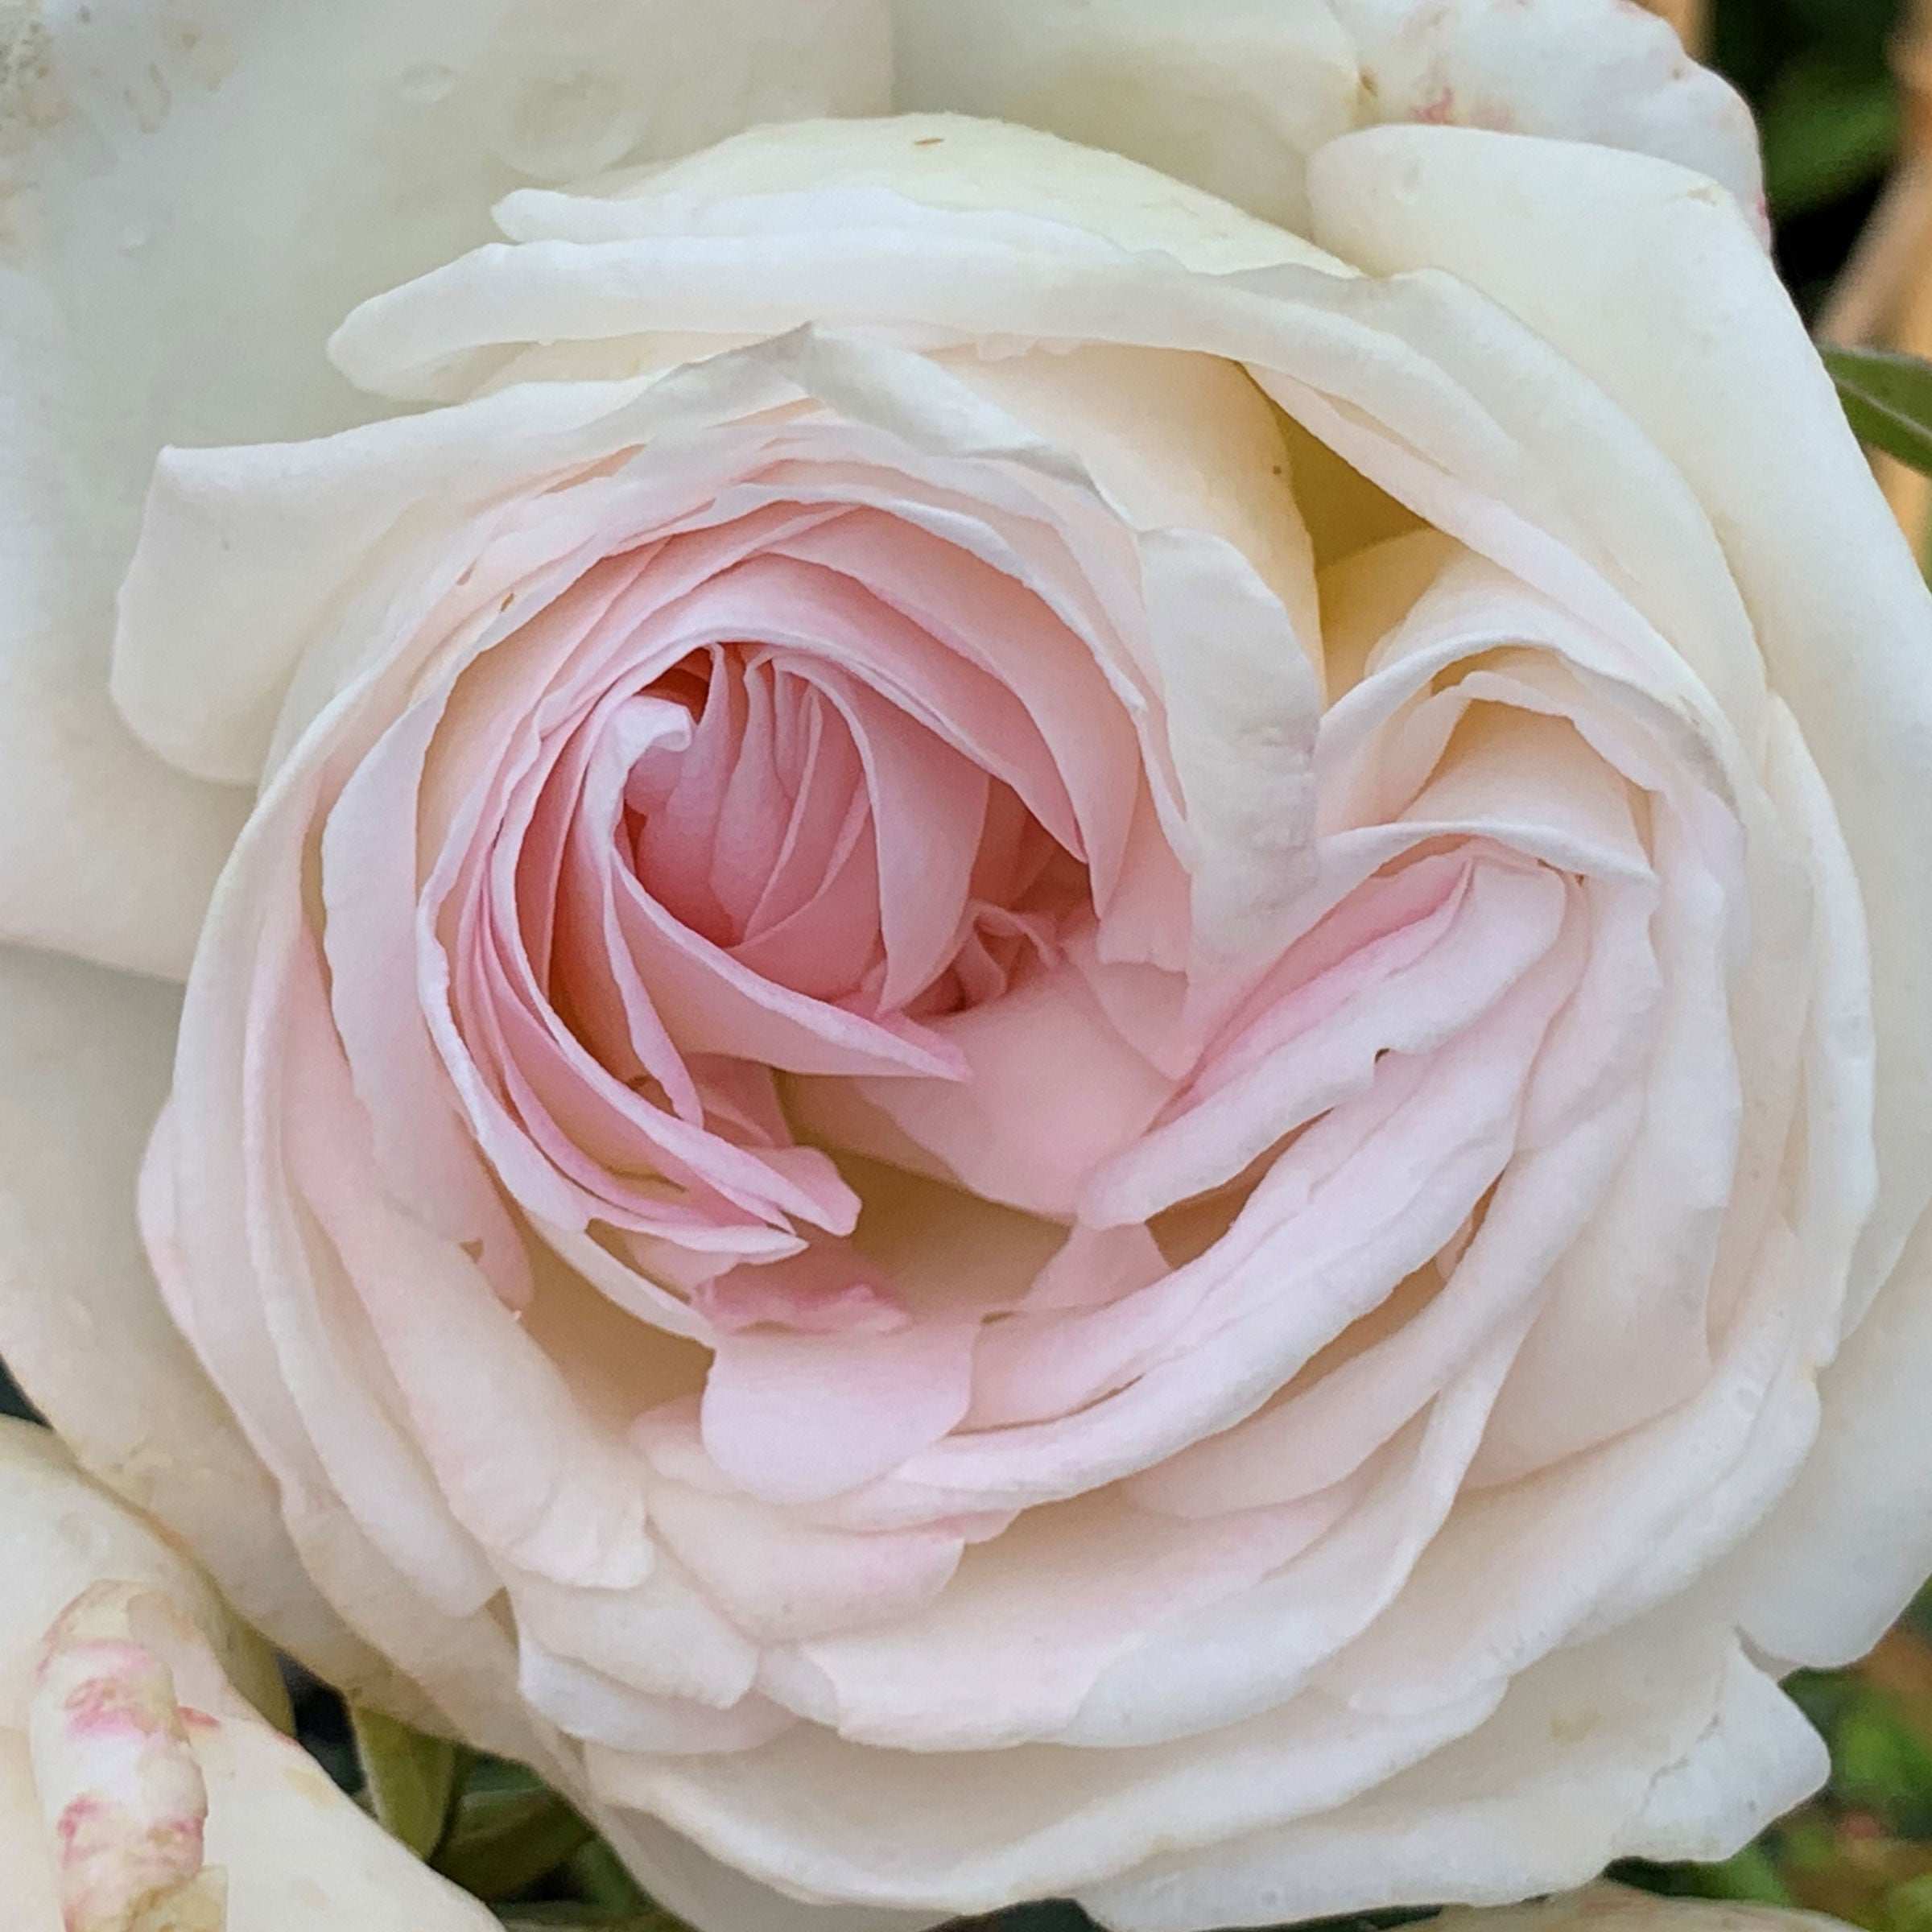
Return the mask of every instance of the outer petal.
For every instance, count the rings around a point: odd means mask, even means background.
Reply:
[[[1707,172],[1756,208],[1762,180],[1749,113],[1724,83],[1689,62],[1668,26],[1620,0],[1228,0],[1210,9],[1187,0],[896,0],[897,105],[914,109],[949,109],[1021,122],[1139,159],[1293,228],[1305,225],[1305,161],[1328,138],[1382,122],[1425,121],[1503,128],[1653,153]]]
[[[1360,1909],[1456,1901],[1498,1904],[1583,1882],[1619,1856],[1707,1860],[1728,1856],[1823,1781],[1827,1769],[1821,1741],[1774,1684],[1745,1658],[1705,1604],[1677,1606],[1600,1643],[1559,1653],[1516,1680],[1496,1715],[1481,1728],[1344,1807],[1195,1856],[1169,1855],[1081,1897],[1089,1912],[1117,1932],[1189,1932],[1208,1925],[1272,1925]]]
[[[171,990],[122,975],[14,949],[0,952],[0,1353],[85,1463],[121,1495],[173,1526],[221,1575],[246,1612],[339,1682],[364,1690],[388,1682],[389,1671],[345,1631],[311,1585],[282,1526],[273,1486],[166,1314],[135,1234],[135,1178],[147,1131],[167,1091],[178,1000]]]
[[[1872,481],[1818,361],[1773,272],[1724,198],[1683,170],[1634,156],[1419,127],[1353,135],[1317,157],[1311,176],[1319,233],[1375,272],[1445,268],[1509,308],[1626,407],[1681,469],[1708,510],[1758,634],[1773,688],[1790,708],[1833,799],[1864,895],[1875,982],[1880,1197],[1851,1283],[1852,1320],[1884,1290],[1872,1315],[1885,1345],[1856,1340],[1823,1381],[1823,1451],[1794,1496],[1760,1536],[1768,1575],[1758,1601],[1765,1642],[1791,1659],[1839,1662],[1868,1645],[1932,1561],[1932,1517],[1903,1496],[1887,1562],[1847,1567],[1844,1536],[1877,1520],[1874,1472],[1909,1483],[1911,1463],[1839,1452],[1868,1430],[1917,1428],[1916,1393],[1932,1370],[1923,1254],[1899,1261],[1932,1193],[1932,856],[1920,826],[1932,754],[1932,600]],[[1794,1599],[1791,1578],[1830,1578],[1829,1601]]]
[[[69,1451],[46,1429],[7,1418],[0,1422],[0,1725],[19,1724],[31,1699],[42,1637],[73,1599],[105,1576],[163,1595],[218,1644],[222,1670],[269,1713],[285,1713],[286,1700],[272,1658],[254,1637],[234,1621],[209,1583],[188,1558],[161,1541],[152,1528],[79,1474]]]
[[[490,202],[512,187],[687,151],[761,119],[882,106],[888,64],[883,0],[723,0],[697,10],[674,0],[429,0],[402,7],[367,0],[316,8],[263,6],[256,0],[134,0],[111,8],[52,0],[0,22],[0,935],[67,947],[113,964],[178,972],[242,804],[219,789],[170,778],[115,720],[105,699],[112,589],[130,549],[147,473],[161,445],[291,436],[339,428],[366,413],[320,356],[327,331],[358,300],[481,239]]]

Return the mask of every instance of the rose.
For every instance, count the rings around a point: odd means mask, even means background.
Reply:
[[[799,1899],[935,1913],[1064,1889],[1123,1926],[1253,1922],[1414,1899],[1513,1897],[1583,1877],[1613,1855],[1724,1852],[1819,1775],[1816,1744],[1770,1679],[1868,1642],[1926,1567],[1925,1469],[1890,1451],[1924,1365],[1926,865],[1911,810],[1932,755],[1925,597],[1746,221],[1754,167],[1729,99],[1635,16],[1591,7],[1242,10],[1209,33],[1126,6],[901,14],[897,101],[1055,121],[1097,149],[955,119],[766,130],[612,189],[512,197],[513,237],[357,311],[336,354],[366,387],[450,405],[323,444],[167,456],[124,593],[114,689],[126,718],[195,785],[138,763],[67,658],[7,717],[76,795],[72,838],[11,857],[23,935],[151,968],[197,952],[143,1219],[172,1311],[235,1422],[166,1331],[97,1207],[171,1046],[159,996],[23,961],[8,1018],[35,1120],[8,1123],[23,1291],[1,1338],[64,1428],[202,1549],[245,1608],[352,1687],[536,1761],[600,1813],[649,1882],[708,1923],[801,1922],[729,1867]],[[496,59],[409,77],[441,170],[492,138]],[[302,426],[258,401],[299,353],[279,328],[229,382],[170,386],[255,432]],[[26,202],[54,273],[110,278],[49,162]],[[345,208],[399,253],[449,240],[367,220],[387,176],[338,139]],[[758,116],[755,88],[685,98],[658,153]],[[85,580],[39,493],[30,533],[51,620]],[[790,49],[785,83],[864,109],[873,70],[821,73]],[[1313,244],[1101,151],[1139,154],[1312,233]],[[751,9],[707,76],[776,72]],[[221,85],[278,104],[261,49]],[[194,888],[202,854],[228,854],[205,923]],[[137,836],[151,906],[112,868]],[[352,58],[404,66],[365,22]]]
[[[1819,1932],[1841,1922],[1823,1914],[1798,1912],[1760,1904],[1660,1897],[1612,1883],[1601,1883],[1559,1897],[1503,1910],[1456,1912],[1443,1915],[1446,1926],[1460,1926],[1466,1932],[1774,1932],[1778,1926],[1792,1932],[1806,1925]]]
[[[8,1879],[9,1926],[29,1932],[134,1932],[159,1926],[180,1932],[324,1932],[350,1926],[371,1932],[462,1932],[494,1923],[481,1908],[429,1872],[336,1789],[316,1764],[259,1714],[287,1712],[287,1694],[261,1641],[236,1621],[204,1577],[142,1521],[80,1474],[47,1430],[9,1419],[0,1422],[0,1546],[6,1556],[0,1655],[0,1865]]]

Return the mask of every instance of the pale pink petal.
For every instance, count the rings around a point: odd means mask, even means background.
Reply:
[[[721,1336],[703,1399],[704,1447],[720,1469],[756,1498],[774,1501],[811,1501],[833,1496],[874,1479],[941,1439],[967,1410],[976,1327],[970,1323],[928,1321],[882,1334],[854,1332],[822,1335],[753,1329]]]

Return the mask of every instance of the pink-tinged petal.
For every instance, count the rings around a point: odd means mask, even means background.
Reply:
[[[729,1615],[733,1627],[761,1645],[794,1641],[896,1622],[919,1611],[947,1587],[968,1543],[1000,1529],[1003,1518],[877,1534],[845,1532],[804,1523],[787,1510],[738,1496],[717,1496],[668,1481],[653,1487],[650,1520],[668,1550],[683,1563],[708,1597]]]
[[[819,1335],[757,1329],[720,1336],[704,1395],[701,1425],[704,1448],[720,1470],[755,1498],[778,1503],[824,1501],[877,1478],[944,1437],[964,1415],[970,1397],[972,1356],[978,1328],[970,1321],[919,1321],[890,1332]]]
[[[155,1913],[190,1932],[221,1932],[225,1894],[220,1876],[204,1869],[204,1837],[209,1801],[167,1664],[135,1637],[131,1612],[142,1601],[165,1616],[167,1604],[133,1586],[100,1583],[78,1597],[49,1631],[27,1715],[36,1790],[56,1847],[64,1925],[72,1932],[119,1932]]]
[[[1025,1312],[1108,1306],[1162,1279],[1170,1269],[1166,1256],[1144,1224],[1104,1228],[1076,1225],[1032,1281],[1020,1308]],[[986,1353],[997,1331],[983,1338],[979,1368],[984,1368]]]
[[[1154,1633],[1096,1680],[1065,1734],[1074,1742],[1162,1743],[1238,1723],[1253,1712],[1290,1709],[1330,1661],[1394,1605],[1409,1601],[1413,1572],[1455,1509],[1466,1471],[1523,1322],[1520,1310],[1503,1318],[1423,1413],[1392,1434],[1373,1459],[1331,1490],[1313,1492],[1299,1506],[1332,1511],[1333,1529],[1249,1589],[1210,1601]],[[1158,1505],[1163,1472],[1156,1471],[1128,1492]],[[1204,1522],[1228,1520],[1212,1509]]]
[[[1027,1424],[952,1437],[910,1459],[888,1480],[840,1503],[840,1520],[853,1523],[917,1520],[920,1511],[1001,1509],[1063,1498],[1141,1470],[1253,1413],[1323,1347],[1442,1249],[1505,1167],[1514,1150],[1526,1077],[1551,1020],[1572,991],[1581,965],[1582,934],[1567,924],[1563,940],[1479,1022],[1435,1055],[1412,1062],[1392,1055],[1381,1064],[1368,1091],[1315,1123],[1281,1155],[1220,1240],[1154,1286],[1112,1307],[1059,1317],[1015,1364],[1027,1374]]]
[[[857,794],[850,799],[840,843],[813,895],[788,916],[730,947],[733,960],[750,971],[816,999],[884,1003],[885,943],[881,927],[881,879],[874,820],[869,800]]]
[[[1378,272],[1435,266],[1486,293],[1600,384],[1678,464],[1724,530],[1726,560],[1757,622],[1759,649],[1835,802],[1846,846],[1865,890],[1879,1034],[1889,1042],[1878,1077],[1880,1202],[1860,1259],[1859,1289],[1884,1278],[1924,1212],[1932,1177],[1924,1106],[1932,996],[1922,935],[1932,916],[1932,876],[1924,843],[1908,833],[1932,741],[1932,703],[1922,670],[1932,634],[1922,572],[1888,516],[1789,297],[1733,210],[1665,164],[1576,146],[1546,150],[1550,165],[1528,167],[1484,136],[1410,130],[1356,137],[1330,151],[1319,218]],[[1719,291],[1739,323],[1688,353],[1666,352]],[[1643,300],[1614,305],[1615,328],[1596,326],[1613,308],[1596,292],[1628,287],[1639,264]],[[1832,643],[1850,632],[1882,641],[1847,658]],[[1694,418],[1737,424],[1724,438],[1686,433]],[[1755,398],[1773,392],[1788,398],[1778,423],[1767,422]],[[1688,651],[1699,642],[1695,630],[1672,625],[1667,633]]]
[[[580,1744],[626,1752],[673,1755],[733,1753],[758,1747],[781,1734],[795,1721],[791,1714],[754,1694],[725,1707],[658,1696],[525,1640],[519,1649],[518,1691],[532,1708]]]
[[[960,1086],[912,1080],[798,1084],[799,1117],[837,1144],[890,1160],[895,1146],[868,1129],[874,1116],[931,1156],[968,1190],[997,1202],[1048,1216],[1071,1216],[1087,1175],[1096,1164],[1134,1137],[1169,1100],[1173,1084],[1130,1046],[1109,1024],[1079,972],[1065,967],[1025,979],[1000,999],[932,1024],[934,1035],[959,1055],[966,1073]]]
[[[1092,1171],[1082,1197],[1083,1213],[1109,1225],[1141,1218],[1232,1179],[1276,1143],[1365,1085],[1381,1053],[1426,1054],[1463,1030],[1550,948],[1565,914],[1565,889],[1555,873],[1478,861],[1469,865],[1466,886],[1411,922],[1296,985],[1285,975],[1278,1004],[1264,1006],[1219,1052],[1212,1049],[1194,1084],[1136,1146]]]
[[[1018,696],[1052,758],[1078,821],[1080,844],[1093,874],[1096,898],[1110,897],[1131,816],[1139,767],[1131,720],[1111,691],[1091,649],[1018,574],[992,566],[960,543],[945,540],[912,520],[857,510],[782,543],[783,552],[828,566],[864,584],[871,596],[931,634],[937,644],[980,665]]]
[[[1713,1374],[1690,1401],[1619,1437],[1517,1481],[1467,1496],[1417,1567],[1414,1586],[1335,1667],[1352,1701],[1368,1708],[1411,1708],[1481,1682],[1501,1682],[1582,1634],[1604,1630],[1685,1589],[1718,1549],[1736,1540],[1785,1485],[1816,1431],[1817,1395],[1791,1352],[1796,1311],[1790,1236],[1776,1232],[1767,1242],[1747,1307],[1733,1328]],[[1629,1552],[1643,1550],[1645,1559],[1633,1574]]]
[[[634,880],[625,877],[617,881],[617,918],[622,939],[678,1044],[686,1052],[747,1058],[782,1071],[832,1075],[898,1071],[945,1080],[964,1077],[960,1056],[924,1026],[898,1018],[881,1023],[793,991],[755,972],[667,914]]]
[[[1103,1495],[1026,1516],[993,1540],[968,1550],[943,1594],[876,1629],[850,1624],[767,1661],[769,1690],[850,1740],[895,1750],[1001,1749],[1059,1732],[1108,1666],[1173,1619],[1249,1587],[1311,1546],[1343,1515],[1348,1497],[1324,1496],[1264,1513],[1186,1524],[1146,1514],[1118,1495]]]
[[[858,1330],[885,1334],[904,1327],[910,1318],[892,1294],[883,1273],[843,1241],[814,1241],[795,1254],[766,1263],[739,1267],[704,1282],[694,1295],[694,1303],[705,1319],[725,1333],[766,1325],[802,1333],[832,1334]]]
[[[854,681],[814,666],[800,672],[819,686],[851,729],[866,776],[876,859],[878,918],[885,971],[875,997],[886,1012],[906,1005],[942,972],[956,948],[986,811],[990,782],[987,773],[921,730],[906,713]]]
[[[456,1517],[490,1551],[535,1572],[613,1588],[639,1580],[650,1567],[640,1463],[578,1407],[558,1371],[490,1290],[485,1277],[468,1256],[397,1209],[359,1169],[339,1120],[327,1117],[331,1100],[345,1114],[344,1075],[336,1050],[297,1022],[292,1065],[311,1101],[291,1124],[291,1167],[387,1356],[422,1445]],[[446,1374],[452,1350],[469,1365],[460,1388]]]

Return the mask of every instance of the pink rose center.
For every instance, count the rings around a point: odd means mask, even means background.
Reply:
[[[1030,958],[1046,960],[1087,892],[1084,869],[1031,816],[1009,785],[993,780],[915,719],[840,676],[758,644],[732,642],[690,654],[621,709],[614,729],[636,752],[625,778],[618,841],[642,889],[691,931],[771,983],[875,1018],[894,1013],[932,1018],[1000,997]],[[919,824],[927,840],[916,852],[894,835],[894,820]]]

